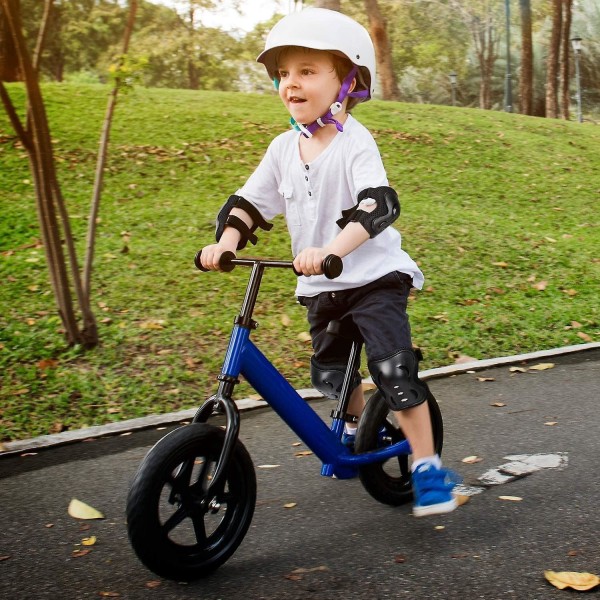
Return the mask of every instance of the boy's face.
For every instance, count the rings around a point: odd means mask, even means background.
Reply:
[[[279,94],[288,111],[295,120],[300,123],[311,123],[326,113],[332,103],[336,100],[341,84],[334,67],[333,58],[328,52],[298,48],[285,50],[280,57],[278,62]]]

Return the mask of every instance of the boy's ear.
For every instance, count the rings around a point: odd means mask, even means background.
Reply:
[[[348,91],[348,93],[352,92],[355,88],[357,84],[357,80],[356,77],[354,77],[352,82]]]

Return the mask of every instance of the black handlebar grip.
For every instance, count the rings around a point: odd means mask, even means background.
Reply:
[[[236,254],[230,251],[224,251],[219,260],[219,266],[223,272],[231,272],[235,268],[235,264],[230,261],[236,258]]]
[[[343,264],[342,260],[338,255],[331,254],[326,256],[322,264],[322,269],[325,276],[329,279],[334,279],[340,276],[343,270]]]
[[[205,272],[209,272],[209,269],[204,268],[201,263],[201,250],[199,250],[196,254],[194,260],[194,264],[198,270]]]
[[[231,262],[236,256],[233,252],[229,251],[224,251],[219,260],[219,265],[222,271],[227,272],[232,271],[236,266]],[[194,260],[195,267],[203,272],[207,272],[210,270],[203,267],[201,263],[201,250],[196,253]]]

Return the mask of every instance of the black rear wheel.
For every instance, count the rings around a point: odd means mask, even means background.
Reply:
[[[409,455],[402,455],[384,462],[360,466],[359,475],[362,484],[371,496],[382,503],[397,506],[411,501],[413,497],[412,491]],[[385,445],[390,445],[406,439],[387,403],[379,391],[376,391],[367,403],[359,422],[355,446],[356,452],[366,452]],[[443,424],[440,409],[433,395],[428,389],[428,403],[436,452],[441,455],[443,443]]]
[[[152,571],[162,577],[179,581],[189,581],[206,576],[223,564],[235,551],[245,536],[253,516],[256,499],[256,479],[253,463],[243,444],[238,440],[233,451],[222,489],[208,494],[207,489],[212,477],[224,443],[225,432],[221,428],[206,424],[191,424],[175,430],[158,442],[145,457],[136,474],[127,499],[127,518],[130,541],[140,560]]]

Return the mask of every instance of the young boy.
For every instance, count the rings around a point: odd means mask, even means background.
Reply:
[[[448,472],[435,452],[425,386],[418,378],[418,359],[412,347],[406,307],[410,287],[422,288],[424,277],[417,265],[401,248],[401,235],[391,225],[401,210],[396,193],[389,185],[377,146],[369,131],[347,112],[354,104],[371,98],[375,84],[375,52],[368,32],[352,18],[328,9],[309,8],[282,18],[268,35],[265,49],[256,60],[264,64],[291,116],[293,129],[273,139],[263,160],[241,189],[226,202],[217,219],[217,243],[203,248],[201,258],[204,267],[216,271],[221,253],[243,249],[248,241],[256,243],[256,228],[271,229],[268,220],[279,214],[284,214],[291,238],[295,269],[300,272],[296,292],[300,303],[307,307],[314,352],[311,362],[312,385],[327,396],[335,398],[339,393],[349,353],[349,342],[325,332],[329,321],[349,316],[364,339],[369,371],[396,417],[413,450],[414,516],[448,513],[456,507]],[[321,263],[329,253],[345,258],[341,277],[330,281],[322,275]],[[347,412],[359,417],[365,404],[358,372]],[[352,446],[356,429],[347,423],[343,441]]]

